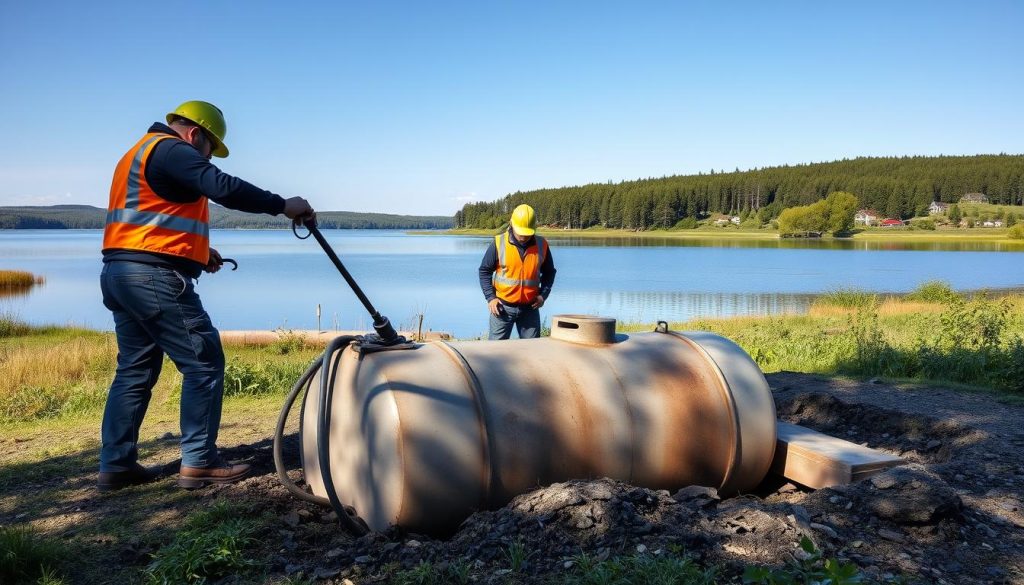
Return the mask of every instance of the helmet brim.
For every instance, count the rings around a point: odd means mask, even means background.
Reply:
[[[214,147],[211,152],[211,156],[221,158],[225,158],[229,156],[229,149],[223,142],[223,141],[212,132],[200,125],[198,126],[203,129],[205,134],[213,143]],[[181,113],[175,112],[171,112],[166,115],[167,124],[171,124],[175,117],[190,119]],[[189,121],[196,123],[193,119]]]

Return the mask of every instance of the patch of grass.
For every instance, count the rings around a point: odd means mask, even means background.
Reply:
[[[879,303],[878,295],[854,288],[840,288],[828,292],[815,299],[813,303],[814,306],[827,306],[844,308],[849,309],[872,307]]]
[[[29,528],[15,526],[11,527],[0,527],[0,583],[47,583],[54,584],[63,582],[57,572],[64,559],[61,546],[57,543],[41,537]]]
[[[203,584],[220,578],[249,572],[259,565],[258,561],[246,558],[245,549],[256,542],[254,535],[258,526],[257,521],[250,519],[252,512],[239,506],[219,502],[211,508],[192,515],[171,542],[160,548],[153,556],[153,560],[144,572],[145,582],[149,585],[188,584]]]
[[[932,303],[951,303],[963,299],[963,296],[958,293],[947,283],[943,281],[935,280],[926,282],[916,288],[905,297],[907,300]]]
[[[0,315],[0,339],[27,335],[31,330],[30,326],[10,315]]]
[[[823,559],[822,554],[805,535],[800,541],[801,559],[780,568],[754,567],[747,567],[743,576],[743,583],[753,585],[794,585],[811,584],[852,585],[864,583],[865,577],[854,564],[841,562],[834,559]]]
[[[51,344],[31,344],[23,346],[0,345],[0,378],[6,382],[0,393],[0,415],[9,420],[25,420],[91,409],[102,403],[116,358],[116,347],[111,338],[102,336],[74,337],[65,340],[49,336]]]
[[[571,569],[565,574],[552,579],[549,583],[563,585],[712,585],[717,582],[715,570],[701,568],[689,558],[677,553],[660,555],[633,555],[600,560],[585,554],[574,557]]]
[[[510,543],[508,547],[503,552],[510,565],[510,569],[512,573],[520,573],[526,568],[528,560],[536,551],[532,551],[528,550],[525,544],[521,539],[517,538],[514,542]]]
[[[1007,233],[1007,238],[1015,240],[1024,240],[1024,224],[1017,224],[1010,228]]]
[[[0,381],[0,418],[4,423],[70,416],[95,412],[101,409],[116,368],[117,345],[114,334],[73,328],[29,326],[11,318],[0,318]],[[284,338],[280,344],[267,347],[226,346],[225,397],[252,397],[284,394],[320,351],[293,338]],[[166,401],[176,406],[180,390],[181,376],[169,359],[165,359],[160,379],[154,389],[153,405]]]
[[[413,569],[397,571],[390,582],[396,585],[466,585],[471,582],[470,575],[471,564],[463,558],[445,565],[437,565],[423,561]]]

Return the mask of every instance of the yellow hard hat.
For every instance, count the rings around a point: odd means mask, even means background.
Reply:
[[[169,125],[174,117],[180,117],[192,121],[207,131],[214,143],[214,147],[212,151],[212,156],[224,158],[230,154],[223,141],[226,135],[226,122],[221,110],[209,102],[194,100],[184,102],[166,116]]]
[[[535,234],[536,226],[536,218],[534,209],[530,205],[522,204],[515,208],[512,214],[510,222],[513,230],[517,235],[530,236]]]

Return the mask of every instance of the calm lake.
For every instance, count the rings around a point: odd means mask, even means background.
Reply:
[[[983,243],[955,244],[783,241],[645,239],[568,237],[549,239],[558,274],[552,296],[541,312],[545,319],[560,313],[598,314],[629,322],[805,311],[814,296],[844,286],[879,292],[906,292],[931,279],[945,280],[957,289],[1024,287],[1024,248]],[[371,324],[364,310],[314,239],[298,241],[290,231],[215,230],[210,237],[215,249],[239,262],[239,269],[201,277],[197,288],[219,329],[316,329],[316,307],[322,306],[321,329],[366,330]],[[424,314],[424,329],[443,330],[462,338],[483,335],[487,328],[487,309],[477,281],[477,268],[489,239],[484,237],[409,234],[387,230],[325,230],[325,236],[376,307],[399,328],[415,328],[418,314]],[[0,269],[26,270],[46,277],[46,283],[23,296],[0,298],[0,312],[33,324],[74,324],[99,329],[113,329],[111,315],[102,305],[99,287],[101,230],[20,230],[0,232]]]

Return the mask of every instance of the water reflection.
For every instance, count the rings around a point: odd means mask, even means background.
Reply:
[[[33,285],[27,285],[29,286],[13,287],[0,287],[0,298],[24,296],[30,293]]]
[[[818,294],[759,293],[713,293],[646,291],[611,291],[591,294],[566,291],[556,306],[573,306],[583,313],[589,314],[615,316],[622,322],[654,322],[658,320],[679,321],[705,317],[738,316],[758,316],[789,313],[805,313]]]

